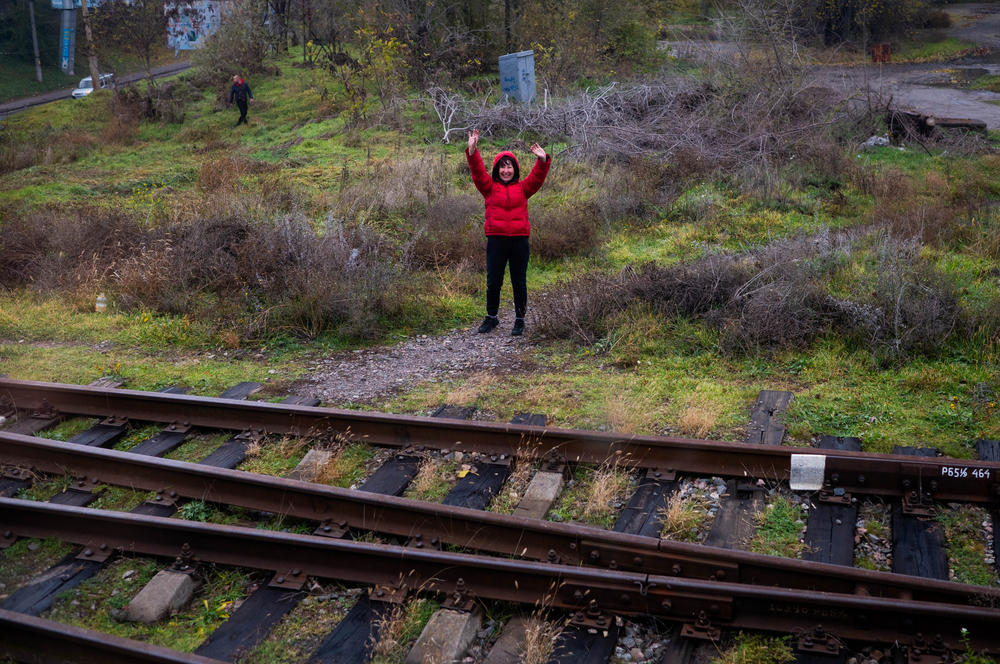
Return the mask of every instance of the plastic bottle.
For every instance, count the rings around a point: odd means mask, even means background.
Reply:
[[[107,301],[104,293],[102,292],[98,294],[95,305],[95,311],[99,313],[105,313],[107,305]]]

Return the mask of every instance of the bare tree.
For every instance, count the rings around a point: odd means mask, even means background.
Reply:
[[[154,48],[165,41],[170,20],[196,11],[191,0],[108,0],[94,16],[93,27],[99,42],[106,47],[116,47],[132,53],[142,60],[147,79],[152,81],[151,66]]]
[[[90,71],[92,84],[95,90],[100,87],[100,77],[94,42],[91,14],[88,9],[88,0],[81,0],[81,11],[83,19],[87,44],[88,65]]]

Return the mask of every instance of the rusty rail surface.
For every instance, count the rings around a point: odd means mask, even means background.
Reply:
[[[0,432],[0,462],[37,471],[83,477],[76,485],[83,489],[105,483],[157,493],[153,500],[165,505],[180,497],[236,506],[320,522],[323,530],[339,535],[350,529],[374,531],[408,538],[417,548],[447,544],[498,554],[572,565],[586,565],[667,576],[824,591],[957,604],[989,600],[1000,607],[1000,590],[954,583],[682,543],[588,527],[499,514],[267,476]]]
[[[48,664],[55,662],[70,662],[81,664],[223,664],[218,660],[181,652],[162,647],[0,609],[0,656],[8,657],[15,661]]]
[[[572,462],[600,463],[617,454],[639,467],[693,473],[789,480],[793,489],[834,491],[849,500],[851,493],[997,504],[1000,500],[1000,463],[942,458],[930,458],[820,450],[579,430],[361,412],[328,408],[256,402],[16,380],[0,378],[0,398],[14,409],[103,417],[111,415],[128,419],[235,430],[298,435],[328,435],[347,432],[356,439],[378,445],[401,447],[419,446],[447,450],[464,450],[499,455],[552,456]]]
[[[80,556],[91,560],[108,558],[118,550],[131,555],[152,555],[276,571],[280,584],[304,583],[309,576],[391,587],[397,591],[445,594],[455,606],[467,606],[478,598],[537,605],[541,600],[552,607],[569,610],[580,620],[604,625],[614,615],[651,615],[688,624],[693,629],[741,628],[790,633],[816,633],[817,626],[832,638],[903,644],[922,642],[923,634],[941,635],[943,643],[959,649],[964,629],[970,645],[983,653],[1000,653],[993,631],[1000,622],[1000,609],[757,586],[458,554],[146,516],[4,498],[0,498],[0,542],[9,543],[19,536],[55,537],[86,547]]]

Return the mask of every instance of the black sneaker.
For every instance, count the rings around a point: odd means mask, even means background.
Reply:
[[[495,316],[486,316],[481,324],[478,329],[478,333],[489,333],[499,325],[499,319]]]
[[[524,318],[516,318],[513,327],[511,331],[511,336],[522,336],[525,328]]]

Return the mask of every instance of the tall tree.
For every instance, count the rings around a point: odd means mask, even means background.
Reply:
[[[100,88],[100,77],[94,42],[92,23],[92,16],[88,9],[88,0],[81,0],[81,7],[87,43],[88,64],[91,76],[92,86],[96,89]]]

